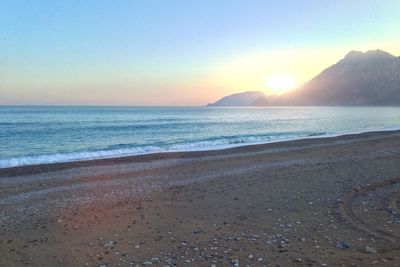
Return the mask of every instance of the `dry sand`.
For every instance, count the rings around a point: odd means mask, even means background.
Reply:
[[[360,134],[329,138],[319,138],[204,152],[170,153],[102,160],[14,168],[0,170],[0,266],[273,266],[400,266],[400,132],[391,131]]]

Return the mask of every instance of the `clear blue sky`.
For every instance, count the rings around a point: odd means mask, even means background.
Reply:
[[[145,104],[189,104],[200,104],[230,90],[228,85],[214,78],[219,73],[225,73],[225,80],[230,79],[229,73],[224,71],[225,65],[250,55],[280,53],[287,51],[306,51],[319,50],[339,52],[366,47],[385,49],[392,53],[398,53],[395,47],[399,46],[400,12],[400,0],[373,1],[369,0],[311,1],[155,1],[87,1],[46,1],[0,0],[0,104]],[[302,83],[305,77],[310,74],[300,74]],[[376,44],[383,47],[371,47]]]

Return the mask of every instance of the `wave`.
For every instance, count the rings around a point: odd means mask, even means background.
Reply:
[[[108,150],[88,151],[79,152],[61,153],[50,154],[31,156],[16,157],[5,159],[0,159],[0,168],[6,168],[29,165],[34,165],[52,163],[66,162],[86,160],[117,157],[120,156],[137,155],[158,152],[162,152],[158,147],[148,146],[146,147],[140,147],[125,149]]]
[[[255,144],[267,143],[272,141],[276,141],[315,136],[323,136],[326,132],[289,132],[285,133],[272,133],[265,135],[231,136],[217,137],[194,141],[183,141],[174,143],[142,146],[138,146],[134,144],[118,144],[110,146],[103,150],[91,151],[70,152],[66,153],[57,153],[40,155],[16,157],[0,159],[0,168],[7,168],[30,165],[34,165],[67,162],[88,160],[110,158],[128,156],[167,152],[202,151],[229,148],[239,146]]]

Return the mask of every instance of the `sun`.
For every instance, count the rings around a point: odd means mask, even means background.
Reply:
[[[271,75],[266,77],[265,82],[265,86],[268,92],[268,93],[273,94],[280,95],[296,88],[296,81],[294,77],[290,75],[284,74],[277,74],[275,75]]]

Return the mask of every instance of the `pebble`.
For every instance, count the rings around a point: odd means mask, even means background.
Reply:
[[[377,250],[376,249],[372,247],[366,246],[364,249],[365,253],[372,254],[376,254],[377,252]]]
[[[147,260],[143,262],[143,265],[147,266],[152,264],[152,262]]]
[[[196,228],[192,230],[193,235],[194,234],[196,234],[200,233],[200,230]]]
[[[239,267],[239,260],[238,259],[235,259],[231,260],[232,267]]]
[[[105,243],[104,247],[112,247],[116,244],[115,243],[114,241],[107,241],[109,242]]]
[[[336,247],[342,249],[346,249],[350,248],[350,244],[349,246],[346,242],[343,241],[341,241],[337,243]]]

